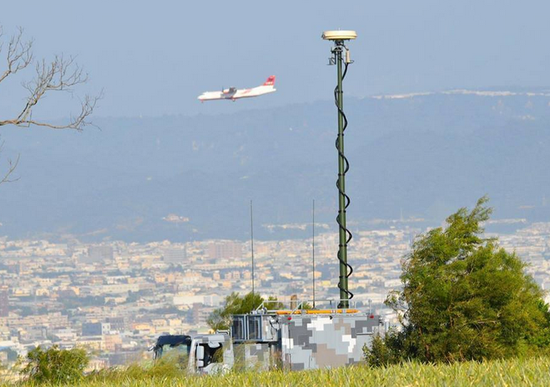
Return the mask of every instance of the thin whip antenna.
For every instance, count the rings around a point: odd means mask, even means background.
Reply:
[[[315,309],[316,305],[315,298],[315,201],[313,198],[312,217],[312,264],[313,268],[312,273],[312,280],[313,300],[313,308]]]
[[[254,262],[254,245],[253,224],[253,203],[251,199],[250,201],[250,227],[251,249],[251,272],[252,272],[251,276],[252,282],[252,293],[254,296],[255,290],[255,283]]]

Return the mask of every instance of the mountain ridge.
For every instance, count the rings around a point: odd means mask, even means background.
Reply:
[[[21,155],[18,182],[0,186],[0,233],[15,238],[42,234],[55,235],[69,234],[88,239],[86,235],[97,230],[106,230],[90,240],[105,238],[140,240],[224,238],[248,239],[248,202],[254,199],[256,224],[303,223],[310,219],[311,199],[317,199],[320,220],[333,226],[336,213],[336,153],[334,146],[336,131],[336,109],[330,100],[217,115],[169,116],[150,118],[96,118],[101,130],[89,129],[81,133],[55,132],[34,128],[2,132],[5,145],[4,157]],[[404,98],[346,98],[345,109],[349,122],[346,138],[346,152],[351,164],[347,185],[352,201],[347,218],[360,223],[375,218],[421,217],[436,223],[459,207],[472,204],[482,195],[490,195],[497,217],[524,217],[534,220],[550,220],[545,198],[550,197],[550,182],[545,171],[550,164],[550,95],[514,92],[489,96],[472,93],[446,93],[439,92]],[[275,233],[259,228],[258,237],[301,236],[303,231]],[[170,215],[189,218],[189,222],[173,223],[162,219]]]

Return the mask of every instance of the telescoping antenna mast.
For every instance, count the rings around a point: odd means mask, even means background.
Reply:
[[[342,83],[347,73],[348,65],[352,63],[349,50],[345,43],[346,41],[356,39],[357,35],[355,31],[325,31],[321,37],[325,40],[333,41],[334,45],[331,50],[332,55],[329,59],[329,65],[337,65],[337,85],[334,91],[334,96],[338,114],[338,135],[336,141],[336,146],[338,153],[338,179],[336,183],[338,190],[338,200],[339,208],[338,215],[336,219],[339,227],[339,247],[338,251],[339,269],[339,281],[338,285],[340,296],[339,308],[349,308],[349,301],[353,296],[348,287],[348,279],[351,275],[353,271],[347,260],[347,246],[352,238],[351,232],[347,229],[346,222],[346,210],[350,203],[350,199],[345,192],[345,176],[349,168],[349,163],[344,153],[344,133],[348,122],[343,110],[343,94]]]
[[[315,309],[316,305],[315,294],[315,201],[313,198],[312,213],[312,274],[313,272],[312,278],[313,308]]]
[[[255,282],[254,263],[254,238],[253,229],[254,231],[253,224],[253,204],[251,199],[250,201],[250,230],[251,252],[251,271],[252,291],[252,295],[254,295],[255,289]]]

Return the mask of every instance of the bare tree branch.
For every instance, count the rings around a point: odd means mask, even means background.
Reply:
[[[96,97],[86,96],[81,102],[81,108],[79,114],[71,117],[67,123],[58,125],[45,121],[33,118],[33,109],[49,92],[62,91],[72,93],[72,87],[88,82],[88,76],[72,57],[66,58],[62,55],[56,55],[51,62],[43,60],[36,62],[35,70],[36,74],[33,80],[22,85],[29,93],[24,107],[16,117],[9,119],[0,119],[0,126],[11,125],[26,127],[33,125],[57,129],[71,129],[80,130],[87,125],[92,124],[86,119],[92,114],[101,95]],[[33,41],[23,41],[23,31],[20,27],[17,34],[10,39],[7,50],[7,68],[0,76],[0,83],[8,77],[29,66],[34,60],[32,51]],[[0,30],[0,39],[4,33]],[[0,53],[3,47],[0,42]]]
[[[16,118],[5,120],[0,120],[0,126],[11,125],[26,127],[33,125],[46,127],[54,129],[71,129],[82,130],[83,127],[90,124],[86,119],[92,114],[97,103],[101,96],[91,97],[87,95],[81,103],[81,109],[78,115],[70,118],[68,123],[60,125],[55,125],[48,122],[33,119],[32,114],[33,109],[45,96],[47,92],[62,91],[72,92],[72,87],[88,82],[88,76],[79,65],[75,63],[74,58],[71,57],[67,59],[62,56],[55,56],[54,60],[50,64],[43,60],[36,64],[36,76],[32,81],[23,85],[30,92],[26,104],[20,113]]]
[[[33,80],[22,85],[29,93],[24,106],[20,111],[18,115],[12,118],[0,117],[0,127],[10,125],[21,127],[28,127],[32,125],[54,129],[72,129],[80,131],[87,125],[93,125],[88,119],[94,111],[98,100],[102,98],[102,93],[96,97],[87,95],[80,102],[81,106],[80,110],[76,116],[71,115],[67,123],[56,124],[43,120],[33,118],[33,110],[48,94],[58,91],[72,93],[74,87],[87,82],[88,76],[72,57],[66,58],[62,55],[56,55],[50,63],[44,59],[35,62],[33,52],[33,40],[23,40],[24,29],[19,28],[17,33],[10,39],[7,45],[7,49],[4,53],[6,60],[6,67],[4,71],[0,71],[0,82],[35,63],[35,76]],[[19,155],[15,161],[8,160],[8,171],[2,178],[0,174],[0,184],[14,180],[10,178],[19,161]],[[3,30],[0,25],[0,54],[4,49]]]
[[[0,184],[6,183],[13,182],[18,180],[18,178],[12,179],[11,176],[15,170],[18,164],[20,159],[20,155],[18,155],[15,161],[8,159],[8,169],[0,179]],[[0,145],[0,152],[2,151],[4,143],[2,142]]]
[[[20,27],[17,34],[10,39],[6,56],[7,62],[7,68],[0,76],[0,83],[9,76],[27,67],[33,60],[33,55],[32,50],[33,42],[32,40],[25,42],[22,39],[24,30]],[[3,48],[3,41],[0,45],[0,53]],[[0,30],[0,39],[3,35],[3,31]]]

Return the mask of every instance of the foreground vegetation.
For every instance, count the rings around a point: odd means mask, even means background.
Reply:
[[[463,208],[448,218],[446,227],[435,228],[415,240],[411,253],[404,259],[402,279],[403,289],[390,295],[386,303],[399,314],[402,327],[375,338],[370,348],[365,347],[365,363],[360,366],[301,372],[231,372],[225,375],[203,376],[188,375],[180,365],[186,362],[164,359],[148,365],[134,365],[122,370],[112,369],[84,375],[90,357],[81,349],[64,350],[54,347],[44,350],[39,347],[30,352],[21,373],[26,379],[19,387],[60,384],[82,386],[315,386],[483,386],[505,385],[538,386],[548,385],[548,372],[550,368],[550,310],[543,300],[544,293],[525,271],[525,265],[518,256],[499,247],[497,239],[484,239],[482,226],[488,219],[492,209],[485,206],[487,199],[482,197],[472,211]],[[254,292],[242,297],[235,293],[226,298],[225,306],[215,311],[209,320],[210,326],[228,328],[232,315],[248,312],[261,304],[262,298]]]
[[[510,358],[536,355],[541,356],[550,354],[550,314],[548,305],[543,300],[544,292],[525,271],[526,265],[514,252],[509,252],[499,247],[496,239],[485,239],[482,225],[489,220],[492,209],[485,206],[487,198],[480,199],[473,210],[461,209],[447,218],[445,227],[435,228],[415,239],[411,252],[405,257],[401,278],[404,289],[391,293],[386,302],[401,318],[402,329],[388,332],[383,339],[377,339],[365,359],[372,365],[394,364],[410,359],[428,363]]]
[[[435,365],[410,362],[386,367],[370,368],[366,366],[346,367],[330,370],[325,370],[294,372],[253,372],[235,373],[219,376],[187,376],[173,372],[170,368],[163,370],[145,370],[134,367],[124,372],[109,372],[87,377],[79,382],[70,384],[74,386],[89,387],[139,386],[144,387],[169,387],[248,386],[374,386],[525,386],[547,386],[550,366],[550,358],[532,358],[528,359],[513,359],[482,362],[456,362],[452,364],[441,364]],[[24,383],[21,387],[44,385],[36,383]]]

